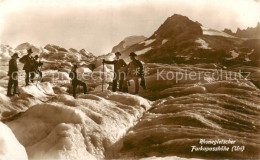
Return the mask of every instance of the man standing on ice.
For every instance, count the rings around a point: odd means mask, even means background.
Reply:
[[[40,69],[38,68],[41,67],[43,64],[40,60],[38,61],[39,56],[37,55],[35,55],[34,58],[34,68],[36,69],[34,69],[37,74],[39,74],[39,78],[41,83],[42,81],[42,73]]]
[[[21,58],[20,59],[19,61],[24,64],[23,70],[25,70],[25,82],[27,87],[29,84],[29,79],[32,83],[35,75],[34,72],[35,71],[34,68],[34,60],[32,56],[31,58],[31,55],[33,52],[31,48],[26,51],[29,53]]]
[[[7,96],[9,96],[9,97],[13,95],[18,94],[19,96],[18,85],[18,73],[17,60],[19,57],[17,53],[14,53],[14,54],[9,62],[9,69],[8,73],[9,79],[8,83]],[[14,87],[13,94],[11,94],[12,85],[14,85]]]
[[[113,81],[112,90],[114,93],[117,89],[117,83],[119,80],[119,91],[122,91],[123,85],[123,81],[125,77],[125,72],[121,71],[122,66],[123,67],[126,67],[127,65],[123,59],[120,59],[121,54],[120,52],[116,52],[115,54],[116,58],[114,61],[107,61],[103,59],[103,63],[109,64],[113,64],[114,66],[114,76]]]
[[[142,63],[138,60],[136,58],[137,55],[133,52],[131,52],[129,56],[132,61],[128,64],[127,69],[128,67],[127,76],[124,82],[124,88],[127,88],[127,82],[132,79],[134,80],[135,86],[135,94],[138,94],[139,90],[139,79],[141,76],[142,80],[143,81],[144,81],[143,72],[143,67]],[[145,82],[143,82],[141,83],[143,88],[146,89]]]
[[[83,86],[84,90],[84,94],[88,93],[87,92],[87,87],[85,83],[77,79],[77,73],[76,71],[78,67],[76,66],[78,65],[74,65],[73,68],[72,68],[70,73],[69,76],[72,80],[73,93],[73,97],[76,98],[76,89],[78,85]]]

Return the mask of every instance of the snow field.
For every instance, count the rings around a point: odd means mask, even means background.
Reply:
[[[147,110],[151,107],[150,102],[143,98],[129,94],[115,93],[108,91],[104,92],[92,92],[92,94],[80,95],[75,100],[71,95],[64,94],[52,97],[48,102],[34,105],[29,108],[26,112],[21,114],[17,119],[6,123],[12,130],[21,144],[25,147],[29,158],[36,159],[52,158],[57,159],[81,159],[87,157],[87,159],[104,158],[107,150],[124,135],[129,128],[133,126],[142,115]],[[44,91],[50,86],[47,83],[38,90],[33,86],[27,87],[24,92],[32,91],[37,98],[45,97]],[[39,91],[43,92],[41,95]]]
[[[10,128],[1,122],[0,123],[0,131],[1,129],[0,136],[0,160],[13,160],[17,159],[22,160],[28,160],[28,158],[25,149],[19,142],[16,138],[14,134],[13,133]]]

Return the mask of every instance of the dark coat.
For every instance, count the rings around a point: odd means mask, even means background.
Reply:
[[[127,65],[123,59],[118,59],[120,60],[109,61],[105,61],[105,63],[110,64],[114,64],[114,72],[118,72],[121,67],[127,66]]]
[[[21,59],[20,57],[20,62],[23,63],[24,63],[24,65],[23,70],[30,71],[34,71],[35,67],[34,69],[34,61],[33,57],[28,56],[30,55],[27,55],[23,56]]]
[[[18,71],[17,62],[16,60],[12,58],[9,62],[9,68],[8,75],[11,76],[12,74],[13,73]]]
[[[135,59],[129,63],[128,66],[128,75],[135,76],[139,76],[139,74],[143,73],[143,66],[141,62],[139,60]]]

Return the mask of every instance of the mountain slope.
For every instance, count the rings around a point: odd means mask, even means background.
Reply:
[[[112,52],[119,52],[126,49],[130,46],[143,41],[144,40],[148,38],[144,36],[130,36],[128,37],[127,37],[117,45],[113,47]]]
[[[127,58],[130,52],[136,52],[139,59],[145,62],[164,63],[172,64],[173,63],[187,63],[191,64],[202,63],[220,63],[226,65],[231,65],[239,63],[247,65],[259,66],[260,52],[259,45],[260,41],[257,39],[245,39],[239,38],[233,35],[203,26],[198,22],[195,22],[184,16],[176,14],[170,17],[155,31],[153,35],[144,41],[133,45],[121,51],[123,54],[122,58]]]

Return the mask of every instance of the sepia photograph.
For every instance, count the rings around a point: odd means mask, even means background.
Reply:
[[[260,160],[260,0],[254,0],[0,0],[0,160],[202,160],[209,159],[228,160]]]

